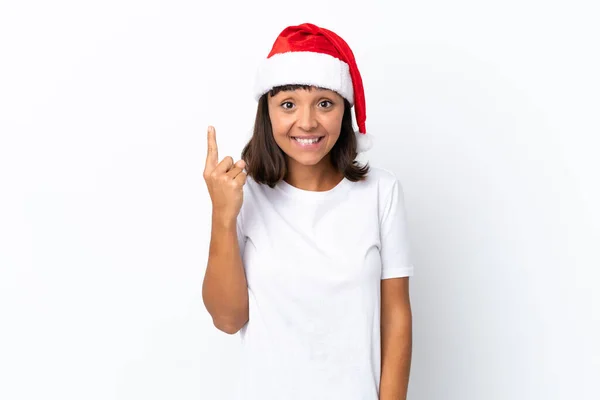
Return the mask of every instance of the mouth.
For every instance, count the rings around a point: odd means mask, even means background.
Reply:
[[[318,142],[323,139],[325,137],[323,136],[317,136],[299,137],[293,137],[292,135],[292,139],[293,139],[301,141],[310,141],[314,142],[316,138]]]
[[[303,149],[318,149],[323,141],[324,136],[320,137],[305,138],[299,137],[291,137],[292,141],[298,146]]]

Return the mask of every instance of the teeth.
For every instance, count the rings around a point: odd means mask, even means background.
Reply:
[[[315,143],[320,140],[320,138],[310,139],[305,139],[295,138],[295,140],[303,144],[311,144]]]

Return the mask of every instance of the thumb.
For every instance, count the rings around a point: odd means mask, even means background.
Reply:
[[[242,169],[244,169],[246,166],[246,164],[244,160],[242,159],[235,163],[236,166]]]

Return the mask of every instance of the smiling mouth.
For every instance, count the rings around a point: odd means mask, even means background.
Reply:
[[[321,141],[324,137],[324,136],[317,138],[316,137],[317,140],[314,139],[316,138],[307,139],[306,139],[299,137],[292,137],[292,139],[302,143],[317,143]]]

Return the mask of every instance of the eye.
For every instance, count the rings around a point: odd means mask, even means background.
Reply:
[[[285,102],[280,105],[286,110],[290,110],[292,108],[290,107],[285,107],[286,104],[292,105],[293,107],[293,103],[288,101]]]
[[[328,103],[331,105],[328,107],[323,107],[326,108],[330,108],[333,104],[332,102],[328,100],[325,100],[321,102],[318,104]]]

